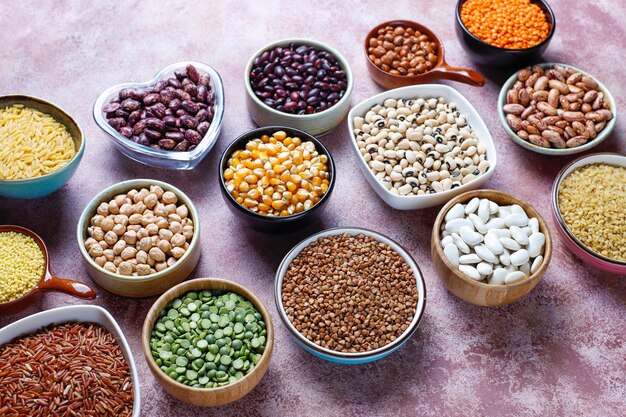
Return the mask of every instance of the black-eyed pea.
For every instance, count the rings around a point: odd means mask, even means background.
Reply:
[[[113,251],[115,255],[120,255],[122,251],[126,248],[127,245],[125,241],[123,240],[118,240],[116,244],[113,247]]]
[[[137,225],[141,224],[142,215],[137,213],[133,213],[135,214],[130,215],[128,221],[130,225]]]
[[[169,257],[167,260],[167,264],[169,268],[170,267],[174,265],[176,263],[177,259],[173,257]]]
[[[118,273],[121,275],[128,276],[132,275],[133,269],[131,264],[127,262],[123,261],[118,265]]]
[[[109,231],[105,234],[104,238],[105,242],[109,245],[114,245],[118,240],[118,236],[115,232],[111,231]]]
[[[119,214],[119,207],[115,201],[116,200],[112,200],[112,201],[108,203],[108,209],[110,214]]]
[[[145,276],[149,274],[150,274],[150,266],[146,264],[138,264],[137,267],[137,274],[140,276]]]
[[[159,262],[155,264],[155,270],[158,272],[162,271],[168,267],[167,263],[165,262]]]
[[[180,222],[172,221],[174,222],[170,222],[170,224],[168,228],[171,232],[175,234],[179,234],[182,233],[182,225]]]
[[[113,273],[117,273],[117,268],[115,264],[111,261],[107,261],[104,265],[103,268],[107,271]]]
[[[113,228],[112,230],[117,236],[121,236],[126,232],[126,228],[124,225],[120,224],[116,224]]]
[[[171,249],[172,256],[176,259],[178,259],[182,257],[186,251],[184,248],[180,247],[175,247]]]
[[[153,236],[158,234],[159,228],[155,223],[151,223],[145,226],[145,230],[147,231],[149,236]]]
[[[119,266],[123,261],[120,256],[116,256],[113,261],[113,263],[116,267],[120,267]]]
[[[169,241],[165,240],[159,240],[157,244],[157,247],[163,252],[166,254],[170,252],[171,248],[171,244]]]
[[[192,238],[194,234],[194,230],[193,226],[189,225],[185,226],[184,225],[182,233],[186,240],[190,241]]]
[[[169,240],[167,241],[171,240],[171,239],[174,234],[168,229],[160,229],[158,235],[160,239]]]
[[[101,227],[101,228],[105,233],[113,229],[115,223],[112,217],[106,217],[106,218],[102,220]]]
[[[98,245],[92,245],[89,250],[89,253],[92,258],[96,258],[97,257],[102,256],[104,250],[101,245],[97,244]]]
[[[188,209],[186,205],[184,203],[176,208],[176,212],[181,219],[183,219],[187,218],[188,214]]]
[[[115,256],[115,255],[112,249],[105,249],[103,252],[103,256],[105,256],[106,260],[111,262],[114,260]]]
[[[133,247],[129,247],[127,246],[121,253],[120,255],[123,260],[127,260],[136,258],[137,249]]]
[[[139,242],[138,246],[138,250],[148,252],[152,247],[152,240],[151,238],[146,236],[147,237],[142,237]]]
[[[107,259],[103,256],[98,256],[100,257],[97,257],[93,260],[101,267],[103,267],[107,261]]]
[[[174,234],[170,240],[171,245],[174,247],[180,247],[184,245],[186,241],[186,239],[184,235],[179,233],[175,234]]]
[[[164,191],[160,186],[156,185],[153,185],[151,186],[149,191],[157,196],[157,198],[161,199],[164,193]]]
[[[163,217],[160,216],[156,218],[156,223],[155,221],[156,226],[160,229],[167,229],[169,226],[169,222]]]
[[[173,192],[169,191],[165,191],[160,199],[166,204],[175,204],[178,200],[176,196]]]
[[[135,258],[138,264],[146,264],[148,260],[148,254],[146,251],[140,250],[136,253],[136,254]]]
[[[162,262],[166,259],[166,255],[165,254],[162,250],[157,247],[153,247],[149,250],[148,255],[150,256],[148,257],[153,259],[157,262]]]
[[[153,209],[151,208],[155,207],[158,202],[158,198],[155,194],[151,193],[146,196],[146,197],[143,201],[146,206],[149,209]]]
[[[103,203],[100,204],[97,209],[97,214],[104,216],[105,216],[109,215],[108,204],[103,202]]]

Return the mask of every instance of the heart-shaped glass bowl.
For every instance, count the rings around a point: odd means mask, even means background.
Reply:
[[[125,83],[116,85],[105,90],[96,100],[93,111],[93,115],[96,122],[112,139],[120,151],[129,158],[144,164],[166,169],[187,170],[192,169],[203,160],[217,141],[222,125],[224,109],[224,89],[222,80],[218,72],[210,66],[199,62],[186,61],[172,64],[162,69],[150,81],[139,83]],[[196,148],[191,151],[182,152],[154,149],[134,142],[120,133],[107,123],[103,107],[116,97],[120,90],[127,88],[144,88],[153,85],[160,80],[174,76],[175,71],[184,69],[190,63],[200,71],[208,73],[211,79],[211,85],[215,95],[214,112],[214,117],[209,129]]]

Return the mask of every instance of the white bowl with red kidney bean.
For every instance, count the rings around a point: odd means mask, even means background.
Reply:
[[[221,129],[224,109],[224,92],[222,80],[216,70],[209,66],[198,62],[187,61],[173,64],[163,69],[147,82],[118,84],[104,91],[96,100],[93,111],[95,121],[112,139],[120,151],[129,158],[142,163],[168,169],[193,169],[210,151],[216,142]]]
[[[339,52],[327,45],[308,39],[296,39],[281,40],[265,46],[256,52],[249,61],[244,72],[244,81],[247,93],[246,100],[247,108],[254,122],[260,126],[272,125],[293,127],[307,132],[313,135],[322,135],[333,129],[343,120],[349,109],[349,100],[353,87],[353,76],[347,61]]]

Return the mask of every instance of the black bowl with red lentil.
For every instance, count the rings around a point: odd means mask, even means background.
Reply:
[[[275,284],[275,301],[281,318],[294,338],[304,349],[321,358],[337,363],[354,364],[374,361],[390,354],[402,346],[416,330],[423,316],[426,298],[425,282],[418,266],[409,254],[396,242],[374,231],[358,228],[336,228],[320,232],[299,243],[284,258],[277,272]]]

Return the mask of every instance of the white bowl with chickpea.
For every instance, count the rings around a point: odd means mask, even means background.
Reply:
[[[147,179],[136,179],[118,183],[107,188],[94,197],[82,212],[77,227],[77,241],[89,275],[98,285],[115,294],[128,297],[146,297],[160,294],[187,278],[197,264],[200,254],[199,240],[200,232],[199,216],[193,203],[181,190],[165,182]]]

